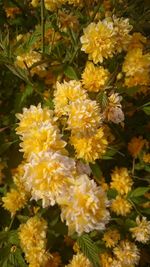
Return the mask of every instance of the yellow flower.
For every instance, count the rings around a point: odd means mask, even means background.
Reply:
[[[41,59],[41,54],[35,51],[30,51],[28,52],[27,52],[17,56],[16,61],[16,65],[23,69],[25,69],[30,68],[33,64],[38,62],[41,61],[42,57]],[[43,73],[41,72],[45,71],[45,69],[46,65],[44,64],[40,64],[40,65],[33,67],[30,72],[31,72],[31,75]]]
[[[31,4],[33,7],[37,7],[39,4],[40,0],[32,0],[31,3]]]
[[[65,154],[66,154],[66,152],[64,148],[66,146],[66,142],[61,139],[62,136],[60,135],[59,130],[56,126],[52,125],[51,122],[47,121],[45,122],[44,122],[40,125],[35,125],[34,128],[31,128],[28,133],[24,135],[22,139],[24,141],[20,144],[21,148],[21,152],[22,150],[24,152],[24,156],[28,158],[29,157],[31,153],[39,153],[39,152],[51,150],[56,151],[60,151]],[[34,139],[34,143],[33,141]]]
[[[15,16],[21,13],[21,9],[17,7],[6,7],[5,10],[7,18],[15,19],[14,18]]]
[[[54,11],[58,8],[67,1],[65,0],[45,0],[45,8],[50,11]]]
[[[117,199],[113,199],[112,202],[111,206],[111,210],[117,214],[118,215],[126,216],[127,214],[131,212],[132,207],[129,201],[121,196],[119,195],[115,198]]]
[[[23,192],[19,192],[18,190],[12,189],[11,188],[10,192],[7,192],[6,196],[2,197],[3,205],[3,207],[11,213],[11,216],[15,215],[17,211],[23,208],[26,204],[28,199],[26,194]]]
[[[125,58],[125,60],[123,64],[122,69],[125,74],[125,78],[126,78],[125,82],[127,86],[133,85],[134,82],[136,83],[134,85],[148,85],[149,79],[148,74],[149,76],[150,58],[150,53],[144,54],[141,48],[137,48],[135,49],[129,50]]]
[[[134,75],[127,77],[125,77],[125,85],[128,87],[138,86],[139,85],[144,86],[148,86],[150,82],[150,78],[149,73],[148,71],[144,71],[141,75],[139,72],[134,73]],[[144,87],[143,89],[144,89],[143,91],[141,87],[140,90],[140,91],[144,93],[146,92],[146,94],[148,90],[149,92],[149,88],[146,88],[146,91]]]
[[[98,67],[94,66],[95,65],[91,62],[87,62],[86,66],[82,75],[82,84],[85,86],[83,87],[89,91],[97,92],[103,89],[105,85],[108,80],[110,74],[109,74],[108,70],[103,68],[102,66]]]
[[[60,154],[56,152],[48,151],[50,152],[40,152],[37,154],[32,153],[30,157],[30,162],[25,164],[24,169],[25,169],[25,173],[22,179],[24,181],[26,188],[31,194],[33,199],[37,200],[42,199],[43,207],[56,204],[57,198],[64,194],[71,183],[71,179],[73,179],[76,172],[75,167],[75,163],[73,159],[67,157]]]
[[[136,245],[133,243],[127,240],[122,240],[118,246],[113,249],[113,252],[117,258],[122,264],[122,266],[128,266],[137,265],[139,261],[140,258],[139,251]]]
[[[101,21],[100,21],[96,24],[97,23],[92,23],[87,26],[88,27],[83,30],[85,35],[81,36],[81,38],[82,48],[80,49],[89,55],[89,59],[93,61],[96,65],[99,61],[100,62],[102,63],[104,58],[108,58],[113,56],[113,54],[115,51],[115,46],[116,42],[114,36],[113,26],[111,22]]]
[[[79,135],[80,134],[85,134],[83,135],[95,133],[96,129],[100,126],[101,121],[100,110],[96,101],[93,101],[89,99],[84,100],[80,100],[80,99],[75,102],[73,102],[70,104],[68,114],[69,112],[68,125],[68,129],[69,129],[74,133]]]
[[[133,184],[132,178],[130,177],[127,169],[125,168],[117,168],[116,166],[115,171],[114,169],[111,175],[111,178],[112,180],[110,184],[110,187],[116,189],[120,195],[122,195],[126,194],[130,191]]]
[[[141,151],[143,147],[146,143],[146,140],[142,138],[144,137],[140,136],[138,137],[133,137],[128,144],[128,149],[129,153],[133,156],[132,157],[136,158],[139,154]]]
[[[81,175],[75,179],[73,186],[72,184],[69,189],[68,194],[64,195],[58,199],[58,202],[61,207],[61,217],[62,221],[66,221],[67,227],[68,225],[69,235],[77,232],[80,236],[84,232],[88,233],[93,230],[105,230],[105,225],[109,220],[109,213],[106,208],[108,205],[108,201],[105,193],[101,187],[96,185],[95,180],[90,180],[87,175]]]
[[[113,247],[117,244],[120,239],[120,235],[117,229],[109,229],[109,230],[105,232],[102,240],[105,242],[106,247]]]
[[[143,159],[144,162],[146,163],[150,163],[150,153],[146,153],[148,154],[144,154]]]
[[[82,266],[87,267],[93,267],[92,263],[81,253],[77,253],[79,254],[74,255],[72,260],[71,261],[68,265],[65,265],[65,267],[84,267]]]
[[[72,80],[68,82],[64,81],[64,83],[61,83],[57,82],[56,85],[56,90],[54,93],[54,97],[55,111],[58,116],[67,115],[68,111],[69,104],[79,99],[83,100],[87,98],[87,95],[85,90],[81,87],[81,83],[80,82],[75,80]]]
[[[68,4],[72,4],[77,6],[81,4],[82,4],[83,0],[67,0]]]
[[[89,136],[83,136],[79,137],[78,135],[72,135],[70,139],[70,143],[74,146],[76,154],[76,157],[79,158],[83,159],[87,162],[93,162],[97,159],[102,157],[102,156],[106,151],[106,150],[108,143],[103,131],[103,128],[99,128],[93,135]]]
[[[109,121],[113,121],[112,122],[117,124],[123,122],[124,120],[124,114],[122,110],[122,106],[120,102],[121,102],[122,98],[118,93],[111,92],[108,98],[108,102],[106,107],[103,113],[104,120],[105,119]]]
[[[143,49],[145,44],[146,44],[147,40],[145,36],[144,36],[139,32],[134,32],[132,35],[132,37],[128,47],[128,50],[140,48],[141,49]]]
[[[114,16],[113,17],[113,23],[115,35],[116,41],[116,52],[120,53],[121,52],[124,50],[127,50],[129,44],[131,40],[131,35],[129,35],[129,33],[132,29],[132,27],[129,23],[129,19],[125,19],[121,17],[122,18],[118,18]]]
[[[100,259],[101,267],[124,267],[126,266],[122,266],[120,262],[121,261],[119,261],[114,258],[113,257],[113,256],[105,252],[105,253],[100,254]]]
[[[25,224],[21,224],[19,228],[19,235],[21,246],[22,249],[25,254],[25,257],[30,266],[37,267],[44,267],[48,260],[50,256],[46,251],[46,238],[47,224],[45,220],[41,218],[39,218],[35,216],[35,217],[30,218]]]
[[[55,124],[55,120],[53,117],[53,111],[52,111],[47,108],[43,108],[43,110],[40,103],[37,107],[32,105],[27,109],[28,108],[23,108],[23,114],[16,114],[16,116],[20,121],[18,126],[16,129],[16,133],[19,135],[24,136],[26,133],[27,135],[32,128],[33,130],[36,125],[39,125],[47,121],[49,121],[53,124]]]
[[[136,239],[135,240],[139,242],[146,243],[150,240],[150,222],[149,220],[148,222],[146,217],[142,217],[141,221],[139,215],[136,219],[136,222],[137,226],[132,228],[130,228],[130,232],[132,233],[132,237]]]
[[[50,258],[47,263],[44,267],[57,267],[61,266],[61,258],[58,252],[55,252],[51,254]]]

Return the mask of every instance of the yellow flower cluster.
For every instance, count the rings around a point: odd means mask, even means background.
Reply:
[[[109,17],[100,22],[96,23],[93,22],[87,26],[88,27],[84,29],[84,34],[81,38],[82,47],[81,50],[88,54],[91,61],[92,59],[94,63],[103,62],[103,60],[113,56],[113,54],[121,52],[122,50],[126,50],[131,38],[129,34],[132,28],[129,24],[129,20],[128,19],[120,18],[115,18],[117,17],[109,18]]]
[[[111,180],[112,180],[110,184],[110,187],[117,190],[120,195],[126,195],[130,190],[131,192],[131,188],[133,184],[133,182],[130,176],[129,175],[128,170],[125,168],[120,168],[120,169],[116,167],[113,171],[111,175]]]
[[[31,217],[25,224],[21,224],[19,228],[19,235],[21,247],[24,253],[25,253],[25,257],[28,263],[29,263],[29,267],[44,267],[48,260],[50,256],[48,252],[46,250],[46,238],[47,224],[45,220],[41,218],[39,218],[35,216],[36,217]]]
[[[11,213],[11,216],[13,216],[17,213],[16,212],[23,208],[26,204],[28,200],[30,195],[29,194],[25,188],[25,186],[22,180],[22,178],[24,174],[24,163],[23,163],[19,165],[15,171],[13,178],[16,188],[11,188],[10,192],[6,192],[8,193],[2,198],[3,203],[3,207]]]
[[[138,225],[132,228],[130,228],[130,232],[132,233],[132,237],[135,238],[136,241],[143,243],[147,243],[150,239],[150,221],[147,221],[146,217],[142,217],[141,221],[139,215],[136,219],[136,224]]]
[[[61,217],[64,222],[65,220],[69,230],[69,234],[74,234],[72,233],[76,232],[81,235],[83,231],[87,233],[94,229],[101,230],[105,229],[105,225],[109,220],[109,212],[105,209],[108,205],[108,201],[104,192],[101,187],[98,187],[94,181],[89,179],[87,175],[81,175],[74,181],[74,185],[70,186],[70,189],[67,196],[60,198],[58,202],[61,206]]]
[[[64,143],[57,134],[58,128],[55,135],[49,128],[57,128],[56,119],[53,115],[53,112],[44,107],[42,110],[41,105],[36,106],[38,107],[32,106],[28,109],[24,109],[22,114],[17,114],[17,116],[20,121],[16,131],[20,135],[23,142],[22,147],[26,158],[26,162],[23,167],[24,173],[22,176],[22,181],[27,191],[30,192],[32,199],[38,200],[42,200],[43,208],[58,203],[61,209],[61,218],[66,221],[70,233],[76,232],[80,234],[85,231],[88,232],[94,229],[104,229],[105,225],[109,219],[109,212],[106,210],[108,203],[105,193],[101,187],[97,187],[94,181],[89,179],[89,177],[84,173],[91,174],[88,165],[76,163],[74,159],[64,155],[62,148],[64,147]],[[97,106],[95,102],[86,98],[80,104],[81,110],[86,100],[90,107],[87,122],[90,120],[89,126],[90,128],[92,124],[99,123],[99,114],[97,111]],[[97,140],[98,153],[100,153],[100,147],[105,150],[106,143],[99,144]],[[92,106],[93,102],[95,106],[93,113],[95,112],[97,120],[90,117],[92,113]],[[103,140],[103,131],[99,129],[99,135],[96,139]],[[80,100],[76,100],[75,102],[71,102],[68,109],[69,111],[71,105],[75,103],[78,104]],[[35,140],[35,144],[32,145],[31,140],[31,135],[33,140]],[[96,147],[90,149],[97,153]],[[45,127],[45,132],[41,131],[41,127]],[[75,129],[79,126],[74,121]],[[86,129],[86,124],[82,124],[85,125],[82,130]],[[27,145],[30,140],[30,146]],[[83,111],[83,119],[84,117],[84,109]],[[77,84],[74,81],[73,84]]]
[[[143,53],[142,48],[137,48],[129,50],[126,56],[123,64],[122,69],[125,74],[125,85],[128,87],[140,85],[144,85],[145,86],[149,85],[150,79],[149,73],[150,71],[150,53],[144,54]]]
[[[79,253],[75,255],[74,254],[73,258],[69,264],[64,267],[84,267],[82,266],[87,267],[93,267],[92,263],[81,253]]]
[[[61,83],[61,84],[57,82],[56,89],[54,93],[54,97],[55,111],[58,116],[67,115],[66,122],[67,124],[66,129],[71,130],[71,134],[70,141],[71,145],[73,145],[76,153],[76,157],[83,159],[88,162],[93,162],[104,154],[108,143],[105,136],[103,129],[101,126],[101,118],[100,109],[96,101],[89,99],[86,91],[82,87],[81,82],[77,81],[72,80],[72,81]]]
[[[49,110],[46,108],[42,109],[40,105],[36,106],[38,107],[32,106],[28,109],[24,108],[23,110],[23,114],[17,114],[17,117],[20,121],[16,131],[21,137],[22,142],[20,145],[22,149],[20,150],[24,152],[24,155],[26,158],[30,157],[31,153],[39,153],[43,151],[53,150],[54,151],[61,151],[62,153],[66,153],[65,149],[64,148],[66,144],[66,142],[61,139],[61,136],[58,128],[56,124],[55,119],[53,116],[53,112]]]
[[[112,254],[110,254],[106,252],[101,254],[100,257],[100,262],[102,267],[135,267],[139,262],[140,257],[139,255],[139,251],[136,245],[133,243],[127,240],[121,240],[119,244],[114,248],[113,249]]]
[[[101,65],[100,67],[94,66],[95,65],[91,62],[87,62],[86,66],[82,75],[82,83],[85,89],[92,92],[97,92],[103,89],[105,85],[108,80],[110,74],[109,73],[107,69],[104,69]]]
[[[30,51],[17,56],[16,61],[16,65],[23,69],[27,69],[26,70],[30,69],[31,66],[36,63],[40,61],[41,61],[42,57],[41,59],[41,54],[35,51],[31,51],[33,50]],[[38,65],[34,67],[30,70],[31,75],[37,74],[41,74],[41,72],[44,72],[46,67],[46,65],[45,64],[42,64]]]

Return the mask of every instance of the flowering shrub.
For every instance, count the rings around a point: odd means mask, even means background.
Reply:
[[[148,36],[150,13],[148,1],[114,0],[35,0],[29,1],[9,0],[0,2],[0,60],[1,70],[0,75],[1,99],[0,196],[1,200],[0,213],[0,267],[9,267],[119,267],[150,266],[149,250],[150,246],[150,127],[149,119],[150,113],[150,49]]]

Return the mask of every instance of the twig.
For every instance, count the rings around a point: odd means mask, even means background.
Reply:
[[[45,51],[45,9],[44,0],[41,0],[41,50],[43,54]]]

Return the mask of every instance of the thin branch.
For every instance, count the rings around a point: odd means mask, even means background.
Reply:
[[[43,54],[45,51],[45,9],[44,0],[41,0],[41,50]]]

